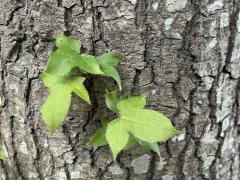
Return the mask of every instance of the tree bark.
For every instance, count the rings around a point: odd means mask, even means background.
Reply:
[[[1,52],[0,61],[0,143],[4,150],[6,158],[0,162],[0,180],[6,180],[22,179],[57,180],[74,179],[91,180],[96,179],[161,180],[196,180],[209,179],[238,180],[240,176],[240,109],[239,105],[240,93],[240,6],[239,0],[84,0],[1,0],[0,5],[0,48]],[[118,52],[122,55],[118,68],[120,72],[125,92],[131,95],[145,94],[148,101],[148,107],[164,113],[171,119],[175,127],[183,132],[183,134],[164,143],[160,143],[160,149],[163,157],[161,161],[154,153],[146,152],[137,147],[121,153],[116,162],[113,161],[108,147],[93,148],[86,143],[99,125],[99,115],[112,115],[106,110],[103,98],[106,89],[112,89],[116,86],[112,79],[95,77],[88,80],[87,85],[91,95],[93,106],[89,106],[77,97],[73,95],[71,109],[65,123],[61,126],[56,134],[52,136],[46,126],[42,121],[39,110],[47,94],[47,90],[43,85],[39,76],[46,66],[48,55],[54,48],[53,36],[58,33],[63,33],[81,40],[84,51],[94,55],[98,55],[109,50]]]

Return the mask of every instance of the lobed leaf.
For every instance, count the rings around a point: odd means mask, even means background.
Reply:
[[[119,108],[120,113],[122,113],[123,114],[126,109],[128,111],[129,109],[140,108],[140,109],[144,108],[145,104],[146,106],[146,101],[144,96],[140,95],[142,96],[137,96],[128,98],[120,101],[117,105],[118,110]]]
[[[122,115],[121,113],[121,118],[128,127],[130,132],[138,139],[152,143],[160,141],[165,141],[171,137],[172,137],[178,134],[178,131],[174,129],[169,119],[162,114],[152,110],[136,108],[127,111],[126,109]]]
[[[104,118],[102,119],[101,120],[101,125],[102,127],[97,129],[94,135],[90,140],[91,141],[89,141],[91,145],[98,146],[102,146],[107,144],[106,136],[106,132],[108,121],[108,120]]]
[[[150,143],[142,141],[136,138],[132,135],[130,135],[127,145],[123,148],[126,150],[132,148],[134,145],[138,143],[142,148],[143,146],[143,149],[147,151],[151,150],[155,152],[160,158],[160,152],[159,148],[158,143]]]
[[[106,139],[106,134],[107,126],[109,122],[107,119],[103,118],[101,121],[101,123],[102,127],[97,129],[93,137],[89,141],[91,145],[98,146],[103,146],[108,144],[108,143]],[[130,149],[137,143],[141,146],[146,150],[148,151],[151,150],[158,154],[159,158],[160,156],[160,152],[159,147],[157,143],[150,143],[142,141],[137,139],[133,136],[130,133],[128,140],[128,141],[124,148],[126,150]]]
[[[78,40],[72,39],[63,35],[60,35],[56,37],[56,44],[59,49],[54,52],[50,54],[46,72],[54,74],[65,75],[70,72],[71,68],[78,67],[86,72],[93,74],[104,74],[104,73],[100,68],[99,62],[97,60],[94,56],[83,54],[80,55],[80,48],[81,44]]]
[[[73,92],[75,93],[81,98],[90,104],[90,99],[87,91],[83,83],[85,79],[84,77],[77,77],[70,79],[68,79],[64,76],[53,75],[48,73],[42,73],[41,77],[44,83],[44,85],[50,89],[50,91],[49,95],[41,108],[42,117],[44,121],[48,126],[53,134],[56,130],[64,120],[67,114],[70,104],[71,99],[71,95]]]
[[[129,137],[128,142],[124,148],[126,150],[131,149],[134,145],[138,143],[138,141],[134,136],[130,134]]]
[[[117,119],[115,120],[110,122],[108,125],[106,133],[106,138],[108,143],[110,147],[112,152],[113,158],[115,160],[117,156],[120,152],[123,148],[124,149],[128,142],[129,138],[129,128],[128,128],[126,123],[124,123],[121,119]]]
[[[58,50],[50,54],[46,72],[54,74],[63,75],[65,75],[70,72],[72,68],[77,67],[78,67],[86,72],[93,74],[104,74],[104,73],[100,68],[100,66],[95,57],[90,55],[82,54],[80,55],[73,51],[72,50],[58,49]]]
[[[97,59],[93,56],[85,54],[81,54],[80,57],[78,64],[77,64],[80,68],[81,69],[89,73],[94,74],[98,74],[100,75],[105,73],[100,69],[99,61],[98,63]]]
[[[0,147],[0,160],[3,160],[4,158],[4,152],[2,147]]]
[[[119,113],[117,108],[117,104],[119,101],[118,97],[117,96],[117,92],[119,91],[115,90],[114,91],[106,93],[105,97],[105,101],[108,108],[114,112],[118,114]]]
[[[118,59],[119,57],[116,53],[110,52],[108,53],[106,53],[102,55],[98,58],[99,62],[101,68],[104,73],[105,76],[108,76],[113,78],[117,83],[119,87],[119,90],[123,89],[122,88],[120,76],[118,72],[114,66],[118,63]]]
[[[93,56],[85,54],[80,54],[81,43],[77,40],[71,38],[64,35],[58,35],[55,37],[56,41],[57,50],[49,55],[49,59],[46,70],[41,76],[45,86],[49,88],[50,92],[46,100],[41,109],[42,115],[44,121],[48,126],[53,134],[56,130],[63,121],[67,114],[70,105],[71,99],[71,94],[74,93],[87,102],[90,103],[89,95],[83,83],[85,79],[84,77],[71,77],[70,75],[75,68],[79,68],[81,70],[85,73],[88,73],[101,75],[114,77],[120,84],[120,78],[118,73],[112,66],[116,65],[118,61],[118,56],[114,53],[107,53],[100,56],[99,61]],[[104,72],[100,66],[100,60],[103,65],[103,66],[107,68]]]
[[[160,157],[161,157],[159,147],[157,142],[155,143],[150,143],[142,141],[139,141],[140,146],[142,146],[145,150],[149,151],[147,150],[152,150],[153,151]]]
[[[63,75],[63,76],[70,72],[70,70],[74,67],[76,67],[79,60],[78,54],[71,50],[59,49],[49,55],[49,60],[47,66],[47,68],[45,72],[58,75]]]
[[[80,52],[81,45],[80,41],[66,36],[64,35],[56,35],[55,40],[56,38],[56,46],[60,49],[69,50],[74,51],[79,54]]]
[[[117,53],[111,52],[107,52],[109,53],[105,53],[99,56],[98,58],[101,65],[116,66],[118,63],[119,55]]]
[[[153,110],[143,109],[145,102],[145,98],[142,96],[137,96],[118,102],[117,107],[120,113],[119,118],[116,119],[109,123],[106,133],[106,138],[109,145],[111,149],[113,154],[113,158],[115,159],[117,155],[120,151],[126,147],[128,147],[129,135],[130,134],[135,138],[139,140],[140,144],[153,150],[160,155],[156,142],[165,141],[174,136],[179,134],[180,132],[173,127],[170,121],[167,117],[160,113]],[[116,130],[119,133],[116,136]]]

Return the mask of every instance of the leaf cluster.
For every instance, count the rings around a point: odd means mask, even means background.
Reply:
[[[165,141],[174,136],[179,134],[180,132],[173,127],[170,121],[167,117],[160,113],[156,111],[144,108],[146,101],[144,96],[138,96],[126,98],[122,97],[118,97],[117,91],[114,91],[107,94],[105,98],[107,106],[109,109],[116,113],[117,117],[111,121],[104,119],[103,118],[101,123],[102,127],[98,129],[95,134],[89,142],[93,145],[100,146],[108,144],[110,147],[113,154],[113,158],[115,159],[120,151],[124,149],[129,149],[138,143],[139,145],[143,147],[147,150],[152,150],[160,156],[159,148],[157,142]]]
[[[132,148],[135,144],[138,144],[147,150],[152,150],[160,156],[158,142],[165,141],[174,136],[179,134],[180,132],[173,127],[170,120],[162,114],[156,111],[144,108],[146,104],[145,96],[128,97],[120,94],[122,89],[121,80],[118,72],[115,67],[118,63],[119,56],[116,53],[110,52],[103,54],[98,57],[86,54],[80,52],[81,46],[81,42],[63,35],[56,35],[56,44],[57,50],[50,54],[46,70],[41,75],[44,84],[49,90],[49,94],[41,108],[42,118],[52,133],[54,133],[63,122],[67,115],[71,101],[72,92],[91,105],[89,94],[84,84],[88,74],[112,77],[117,82],[119,89],[114,91],[109,92],[105,95],[105,99],[107,107],[116,114],[116,118],[112,120],[105,118],[101,118],[101,128],[97,129],[95,134],[90,141],[91,144],[97,146],[109,145],[113,154],[113,158],[116,159],[117,155],[123,150]]]
[[[82,99],[88,103],[91,104],[89,95],[84,83],[87,74],[99,75],[104,76],[109,76],[116,80],[119,86],[120,91],[121,89],[121,84],[119,75],[117,71],[114,66],[118,63],[118,55],[112,52],[106,53],[97,58],[88,54],[84,54],[80,52],[81,45],[80,41],[67,37],[63,35],[56,35],[56,45],[58,49],[50,54],[46,70],[41,74],[41,77],[45,86],[49,88],[49,94],[42,107],[41,106],[42,117],[44,121],[48,126],[53,134],[56,130],[64,120],[68,112],[71,100],[71,94],[74,93]],[[81,75],[75,76],[73,72],[80,71]]]

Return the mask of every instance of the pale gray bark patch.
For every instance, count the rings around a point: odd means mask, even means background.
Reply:
[[[5,151],[6,159],[0,162],[0,179],[85,179],[116,179],[138,180],[155,179],[171,180],[180,179],[211,179],[238,180],[240,176],[239,113],[240,71],[240,4],[238,0],[184,0],[180,1],[172,0],[79,0],[33,0],[20,1],[4,0],[0,2],[0,86],[0,142]],[[148,107],[163,112],[183,134],[164,143],[160,143],[160,149],[164,159],[160,160],[154,153],[145,152],[137,146],[131,150],[125,151],[113,162],[110,151],[108,147],[95,148],[87,145],[89,139],[99,125],[99,117],[110,115],[105,106],[103,95],[106,89],[113,89],[117,85],[109,78],[92,78],[87,81],[87,86],[91,94],[93,107],[90,107],[74,95],[70,112],[64,124],[53,137],[42,121],[39,110],[47,94],[47,90],[43,85],[39,77],[40,73],[45,69],[48,55],[54,48],[53,36],[58,33],[65,33],[81,40],[83,46],[81,50],[96,55],[110,50],[121,53],[121,59],[118,66],[123,82],[124,91],[132,95],[144,94],[148,101]]]

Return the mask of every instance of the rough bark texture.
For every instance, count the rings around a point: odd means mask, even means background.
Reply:
[[[0,180],[29,179],[55,179],[59,180],[70,179],[81,179],[86,180],[99,179],[158,180],[211,179],[236,180],[240,179],[240,117],[239,96],[240,90],[240,27],[239,0],[78,0],[0,0],[0,48],[1,52],[0,61],[0,140],[5,152],[6,158],[0,162]],[[47,94],[47,90],[39,78],[39,74],[44,70],[48,55],[54,48],[53,36],[57,33],[65,33],[81,40],[86,52],[96,55],[111,50],[118,52],[122,55],[118,68],[122,78],[124,89],[130,95],[145,94],[148,100],[149,107],[162,112],[172,119],[173,124],[185,133],[160,145],[161,151],[164,158],[161,162],[155,154],[143,151],[138,147],[120,154],[117,162],[113,162],[108,147],[93,148],[85,144],[99,125],[99,115],[109,114],[104,105],[103,96],[106,88],[110,89],[115,86],[114,81],[106,78],[93,78],[88,80],[87,85],[92,97],[93,107],[90,107],[73,95],[73,101],[69,115],[64,125],[60,128],[55,136],[51,136],[42,121],[39,110]]]

